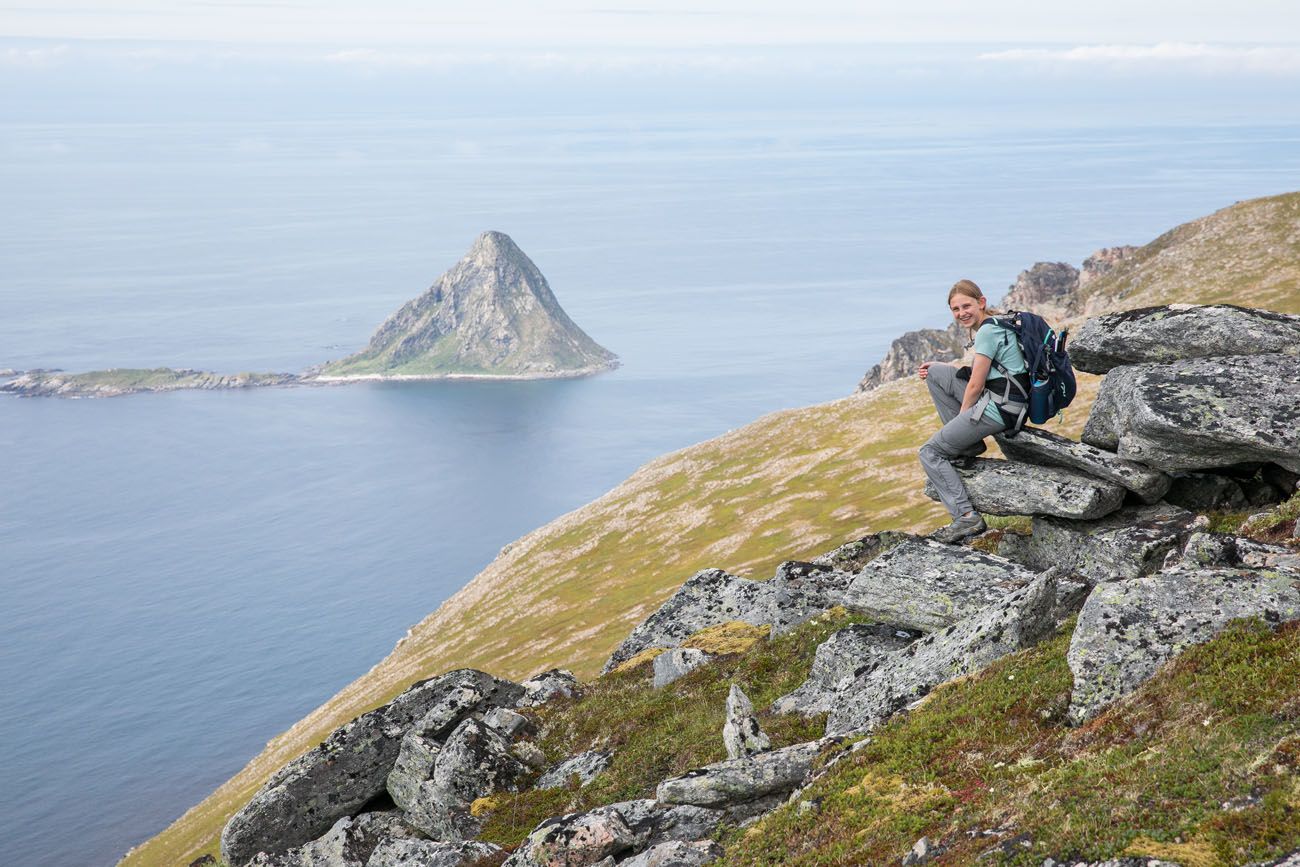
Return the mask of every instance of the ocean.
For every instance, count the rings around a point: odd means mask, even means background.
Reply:
[[[607,491],[648,459],[736,428],[767,412],[845,396],[901,330],[945,325],[947,286],[969,276],[997,299],[1020,270],[1039,260],[1079,262],[1098,247],[1148,241],[1172,226],[1244,199],[1288,191],[1300,175],[1300,125],[984,124],[956,135],[940,123],[868,112],[730,113],[473,118],[0,124],[0,182],[8,206],[0,217],[0,368],[196,367],[221,371],[293,371],[358,349],[387,315],[454,264],[483,229],[504,230],[536,261],[571,318],[623,361],[618,371],[577,381],[416,383],[134,396],[107,400],[0,399],[0,780],[0,863],[54,865],[111,864],[236,772],[261,746],[379,660],[405,632],[487,564],[504,544]]]

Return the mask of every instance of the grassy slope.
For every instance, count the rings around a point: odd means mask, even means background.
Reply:
[[[756,579],[768,576],[780,561],[813,555],[872,529],[930,529],[941,522],[941,510],[923,497],[915,453],[934,426],[927,398],[914,381],[903,381],[831,403],[776,413],[718,438],[652,461],[607,495],[514,542],[472,582],[412,630],[387,658],[271,743],[235,777],[125,859],[127,865],[182,865],[203,852],[213,852],[221,826],[272,772],[319,741],[335,727],[394,696],[413,681],[457,666],[472,666],[510,677],[523,677],[552,666],[569,667],[582,677],[594,675],[613,646],[696,570],[716,565]],[[1144,248],[1138,258],[1090,287],[1091,314],[1106,308],[1109,293],[1120,296],[1113,306],[1222,300],[1228,281],[1233,302],[1300,314],[1300,193],[1245,203],[1174,230]],[[1077,436],[1096,391],[1097,379],[1088,377],[1061,433]],[[1232,264],[1228,273],[1210,266],[1207,256]],[[1257,282],[1238,284],[1235,277],[1245,268]]]

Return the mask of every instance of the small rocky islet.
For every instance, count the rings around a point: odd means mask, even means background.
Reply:
[[[1073,683],[1044,725],[1083,731],[1140,690],[1168,663],[1249,618],[1274,631],[1300,621],[1300,549],[1291,543],[1300,496],[1300,355],[1294,354],[1300,318],[1234,306],[1177,306],[1131,311],[1085,322],[1074,345],[1080,368],[1106,375],[1081,443],[1036,430],[1000,442],[1007,460],[980,459],[965,474],[975,505],[988,513],[1027,516],[1033,532],[1009,526],[956,546],[905,533],[874,533],[806,562],[784,562],[770,581],[755,581],[710,568],[691,577],[612,652],[599,679],[622,678],[626,689],[651,694],[729,660],[740,633],[761,644],[846,615],[862,620],[837,629],[817,644],[808,678],[759,715],[740,684],[730,684],[720,736],[728,758],[668,774],[641,796],[553,814],[505,845],[480,838],[502,800],[540,790],[580,791],[607,774],[618,750],[583,748],[549,758],[536,746],[559,705],[580,703],[589,688],[566,671],[550,670],[518,684],[467,668],[419,681],[388,703],[353,720],[275,774],[224,826],[221,856],[232,867],[420,867],[503,864],[513,867],[703,865],[745,849],[744,829],[781,810],[816,821],[818,783],[869,744],[886,725],[922,708],[932,692],[1059,636]],[[1000,863],[1032,850],[1040,864],[1085,864],[1068,852],[1039,852],[1013,816],[980,839],[917,838],[902,864],[919,864],[952,853],[951,864],[992,857]],[[1139,838],[1106,864],[1228,864],[1211,850]],[[1211,514],[1244,507],[1258,512],[1244,526],[1268,529],[1276,539],[1212,531]],[[821,727],[813,738],[783,743],[763,730],[788,717]],[[1295,863],[1299,833],[1271,842],[1277,865]],[[1242,378],[1269,372],[1267,401],[1244,394]],[[1189,323],[1173,353],[1160,335],[1174,316]],[[1263,794],[1222,807],[1227,816],[1260,807]],[[731,629],[729,642],[700,640]]]
[[[465,256],[423,293],[403,306],[379,327],[364,350],[342,359],[323,363],[300,373],[253,373],[223,374],[187,368],[115,369],[75,374],[57,370],[0,370],[0,392],[31,397],[93,398],[191,389],[208,390],[342,384],[357,381],[455,379],[539,379],[587,376],[618,367],[617,357],[594,341],[566,315],[536,264],[504,232],[482,232]]]

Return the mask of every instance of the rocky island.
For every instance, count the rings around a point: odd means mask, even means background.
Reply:
[[[538,379],[582,377],[618,367],[617,357],[590,338],[564,313],[541,271],[506,234],[490,230],[481,234],[463,259],[443,275],[425,292],[402,307],[383,323],[364,350],[340,360],[327,362],[300,373],[250,373],[224,374],[191,369],[159,368],[121,368],[70,374],[60,370],[0,371],[0,393],[77,398],[109,397],[142,392],[333,384],[369,380],[487,379]]]

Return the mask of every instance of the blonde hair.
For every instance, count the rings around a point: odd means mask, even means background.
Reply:
[[[954,283],[948,295],[948,301],[950,305],[955,295],[962,295],[977,301],[982,300],[986,300],[985,314],[990,315],[997,315],[998,311],[989,305],[979,286],[974,281],[967,279],[962,279]]]

